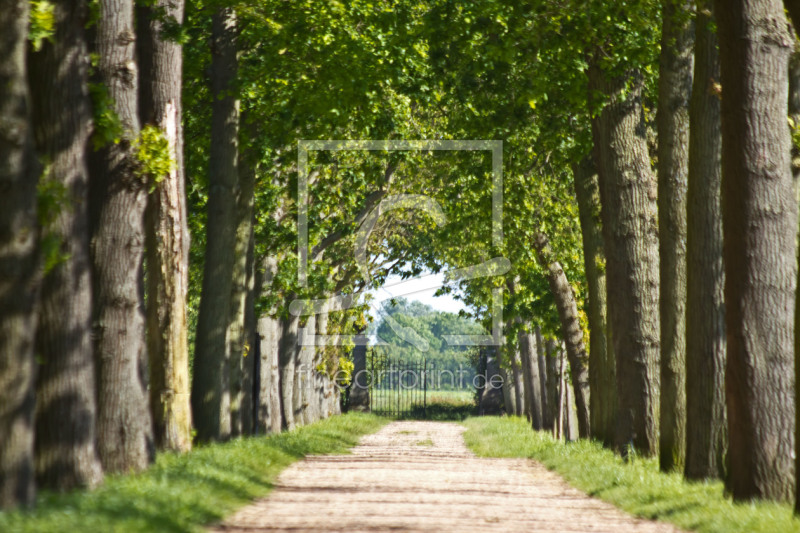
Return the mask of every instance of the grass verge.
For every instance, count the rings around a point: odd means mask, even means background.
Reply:
[[[555,440],[548,433],[532,431],[524,419],[514,418],[480,417],[467,419],[464,424],[468,429],[464,435],[467,445],[478,455],[486,457],[526,457],[538,460],[548,468],[560,474],[572,485],[637,516],[668,522],[685,529],[706,533],[774,533],[800,532],[800,520],[793,518],[792,506],[765,502],[736,504],[725,496],[722,482],[691,483],[684,480],[680,474],[663,474],[658,469],[657,460],[639,458],[630,463],[624,463],[619,457],[596,442],[580,441],[565,444]]]
[[[0,531],[5,533],[20,532],[61,532],[70,531],[93,532],[180,532],[201,530],[202,526],[218,521],[243,505],[268,493],[280,471],[293,462],[309,454],[342,454],[356,444],[360,436],[376,431],[387,421],[373,415],[353,413],[322,421],[293,431],[275,435],[237,439],[230,442],[199,447],[187,454],[180,455],[169,453],[160,454],[153,466],[143,473],[109,476],[101,487],[92,492],[78,491],[66,494],[41,493],[36,508],[25,511],[0,512]]]

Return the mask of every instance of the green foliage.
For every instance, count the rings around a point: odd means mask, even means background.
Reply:
[[[36,509],[28,511],[0,512],[0,530],[6,533],[78,531],[87,532],[169,532],[200,531],[202,526],[218,521],[251,500],[266,495],[271,489],[280,471],[293,462],[307,455],[344,453],[357,443],[360,436],[377,430],[387,421],[371,415],[354,413],[333,418],[289,432],[263,437],[240,438],[230,442],[199,447],[187,454],[164,453],[159,455],[154,465],[141,474],[108,476],[103,486],[92,492],[78,491],[68,494],[40,493]]]
[[[549,433],[532,431],[525,419],[484,417],[468,419],[465,423],[468,429],[464,436],[468,447],[482,457],[521,457],[535,459],[564,477],[568,482],[591,495],[607,501],[632,514],[645,518],[669,522],[681,528],[702,533],[747,533],[800,532],[800,520],[794,517],[791,505],[762,502],[735,504],[725,494],[722,482],[691,483],[684,480],[679,473],[666,474],[659,471],[657,459],[640,459],[628,463],[596,442],[583,440],[565,444],[552,438]]]
[[[442,335],[469,335],[486,334],[485,330],[474,321],[456,314],[435,310],[431,307],[416,301],[409,301],[404,298],[398,298],[383,302],[378,320],[371,325],[368,334],[375,334],[389,345],[372,347],[372,353],[386,353],[392,361],[426,361],[442,372],[451,372],[455,377],[451,380],[447,373],[441,386],[445,388],[459,388],[458,376],[460,375],[465,386],[469,387],[474,376],[477,357],[477,347],[449,346]]]
[[[44,40],[52,42],[55,29],[55,20],[54,15],[55,5],[47,0],[30,0],[29,25],[28,39],[30,40],[33,50],[37,51],[41,50]]]
[[[114,100],[110,95],[106,86],[101,83],[89,83],[89,91],[93,106],[93,110],[94,128],[92,136],[93,149],[98,150],[110,144],[114,144],[119,143],[122,138],[124,131],[122,123],[114,108]]]
[[[170,144],[162,130],[155,126],[148,124],[142,128],[138,137],[133,143],[134,152],[138,165],[135,173],[149,182],[150,192],[175,168],[175,162],[171,156]]]

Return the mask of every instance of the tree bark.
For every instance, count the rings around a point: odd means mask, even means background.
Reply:
[[[583,339],[583,334],[578,315],[577,303],[573,291],[559,262],[555,260],[546,235],[540,233],[536,236],[534,244],[538,261],[545,270],[551,292],[555,299],[566,347],[566,353],[572,369],[572,382],[575,394],[575,402],[578,414],[579,431],[581,438],[589,438],[590,432],[588,359]]]
[[[573,170],[574,185],[579,211],[584,257],[584,265],[588,289],[587,314],[590,334],[589,349],[590,425],[592,437],[599,439],[607,446],[612,446],[614,441],[617,401],[616,396],[615,363],[607,329],[606,298],[606,271],[605,256],[600,215],[601,210],[598,177],[593,158],[587,155]]]
[[[715,89],[719,82],[719,63],[716,34],[713,30],[709,3],[699,5],[696,21],[695,79],[690,106],[690,145],[687,226],[686,380],[687,420],[685,478],[698,480],[723,477],[727,435],[725,408],[725,319],[722,218],[720,206],[721,163],[720,98]]]
[[[756,0],[748,2],[716,2],[723,97],[721,105],[722,137],[722,196],[727,346],[726,387],[729,440],[727,486],[736,501],[757,498],[788,500],[794,497],[795,482],[794,461],[794,327],[793,315],[797,274],[796,259],[797,209],[790,169],[790,137],[786,125],[788,98],[788,64],[794,43],[780,0]]]
[[[542,392],[537,350],[536,337],[534,333],[523,331],[519,332],[519,341],[521,358],[525,387],[525,394],[527,410],[533,430],[539,430],[543,429]]]
[[[260,340],[260,356],[259,375],[260,389],[258,403],[258,418],[259,430],[265,433],[277,433],[281,431],[282,421],[280,393],[280,378],[279,355],[282,329],[281,320],[271,314],[267,313],[258,320],[258,336]],[[266,291],[272,287],[273,278],[277,273],[278,259],[275,255],[264,259],[263,286]]]
[[[82,487],[94,487],[102,481],[102,471],[95,446],[97,409],[92,337],[92,300],[89,249],[88,191],[89,181],[86,150],[92,116],[88,90],[88,55],[84,29],[87,5],[81,0],[74,0],[54,5],[54,38],[44,42],[41,50],[29,56],[29,74],[36,148],[41,160],[49,162],[44,180],[45,188],[55,187],[64,190],[66,199],[53,219],[44,223],[44,239],[58,243],[57,253],[60,258],[47,272],[43,281],[36,338],[36,349],[39,359],[36,388],[35,457],[38,486],[62,491]]]
[[[281,411],[283,416],[282,427],[288,430],[296,428],[293,405],[295,376],[295,356],[297,349],[299,316],[290,315],[282,320],[282,329],[278,355],[279,359],[280,375],[279,380]]]
[[[548,430],[552,430],[553,424],[553,405],[550,396],[548,392],[550,387],[545,344],[539,327],[537,326],[534,332],[536,343],[536,348],[538,359],[540,382],[540,386],[542,402],[542,415],[543,429]]]
[[[232,7],[222,7],[212,15],[211,69],[212,73],[212,112],[207,233],[202,290],[198,318],[191,393],[192,412],[198,440],[204,441],[228,439],[231,431],[228,347],[228,332],[235,259],[234,246],[237,226],[238,158],[239,102],[234,85],[238,69],[236,45],[237,29],[235,12]]]
[[[512,373],[507,369],[501,366],[500,367],[500,375],[502,379],[502,389],[504,412],[507,416],[514,416],[516,412],[514,386]]]
[[[248,295],[252,293],[253,288],[251,284],[253,280],[249,273],[252,265],[249,261],[250,244],[253,238],[253,211],[254,207],[255,163],[251,149],[239,151],[239,186],[237,190],[235,224],[236,224],[233,257],[232,289],[230,300],[230,315],[228,320],[227,343],[229,367],[231,416],[231,432],[234,437],[243,434],[245,410],[245,377],[244,366],[247,361],[245,355],[246,330],[245,325],[246,307]]]
[[[556,351],[556,342],[552,339],[547,339],[545,346],[545,364],[547,380],[547,385],[546,389],[548,401],[550,408],[551,423],[550,428],[554,435],[558,434],[559,413],[560,409],[558,390],[560,381],[559,374],[559,360]]]
[[[315,422],[318,418],[315,410],[312,406],[312,396],[314,392],[314,364],[315,346],[308,343],[313,343],[316,333],[316,314],[308,316],[305,326],[301,330],[300,336],[302,341],[297,347],[297,365],[295,375],[295,420],[305,425]]]
[[[0,190],[4,191],[0,197],[0,508],[34,504],[34,485],[33,428],[34,406],[34,343],[39,283],[39,270],[37,216],[37,187],[38,175],[33,150],[25,54],[28,34],[28,0],[0,0],[0,27],[4,28],[0,36]]]
[[[168,19],[179,24],[183,22],[184,0],[157,0],[154,5],[137,5],[137,47],[141,75],[139,93],[139,115],[142,123],[154,125],[160,129],[169,143],[170,156],[174,163],[172,171],[155,183],[149,195],[145,220],[147,285],[147,341],[150,377],[149,386],[151,414],[157,448],[182,452],[191,450],[191,419],[186,305],[189,279],[188,268],[189,248],[183,155],[182,103],[182,46],[164,34],[164,21]]]
[[[243,435],[252,435],[255,431],[255,416],[257,407],[256,379],[257,363],[255,354],[256,350],[256,327],[255,302],[257,302],[255,264],[255,243],[254,234],[251,230],[247,256],[247,289],[244,306],[244,335],[245,339],[244,354],[242,365],[242,407],[241,411],[242,431]]]
[[[658,288],[659,278],[657,212],[656,206],[657,184],[650,165],[642,105],[643,77],[637,69],[611,80],[594,62],[589,69],[590,101],[597,92],[609,98],[602,110],[591,119],[600,184],[603,228],[607,267],[609,327],[616,361],[616,375],[618,402],[616,444],[620,452],[625,453],[630,443],[644,456],[655,456],[658,448],[659,366],[659,337]]]
[[[659,305],[661,332],[660,358],[661,374],[659,463],[661,471],[668,472],[682,468],[684,463],[686,422],[685,361],[686,241],[686,198],[688,163],[689,125],[689,99],[692,89],[694,31],[690,12],[693,3],[685,0],[665,0],[663,4],[657,116],[658,144],[658,212],[660,275],[660,292]]]
[[[120,120],[123,130],[120,141],[108,144],[90,155],[90,212],[92,239],[95,356],[97,360],[98,390],[97,445],[102,464],[106,472],[123,472],[143,470],[154,456],[152,422],[147,402],[146,349],[142,271],[144,255],[144,216],[147,199],[147,183],[137,172],[139,165],[132,143],[139,135],[138,98],[138,75],[135,57],[134,10],[133,0],[102,0],[96,31],[97,73],[99,82],[104,85],[112,102],[112,108]]]
[[[515,344],[513,350],[509,353],[514,387],[515,416],[525,416],[525,400],[522,371],[520,361],[519,344]]]

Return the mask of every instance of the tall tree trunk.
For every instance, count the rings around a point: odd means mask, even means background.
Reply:
[[[667,472],[679,469],[684,465],[686,424],[685,359],[686,242],[686,198],[688,163],[689,125],[689,99],[692,89],[694,31],[690,12],[693,3],[685,0],[663,0],[657,117],[658,141],[658,212],[660,275],[660,291],[659,306],[661,331],[660,362],[661,370],[659,463],[661,471]]]
[[[33,418],[34,414],[34,345],[39,279],[38,237],[36,208],[38,171],[35,164],[30,118],[25,54],[28,34],[28,0],[0,0],[0,25],[3,29],[0,35],[0,190],[4,191],[0,197],[0,508],[32,504],[34,500]]]
[[[189,238],[185,197],[185,178],[183,156],[182,99],[182,46],[164,34],[166,20],[179,24],[183,22],[184,0],[158,0],[151,5],[137,5],[137,44],[140,69],[139,114],[142,123],[159,127],[169,144],[170,156],[174,163],[172,170],[153,185],[149,195],[145,220],[146,240],[147,299],[147,340],[150,379],[149,386],[151,415],[153,419],[155,440],[158,448],[183,452],[191,449],[191,418],[186,304],[188,287]]]
[[[248,295],[252,293],[249,256],[250,244],[253,238],[253,218],[255,175],[256,169],[252,149],[247,149],[239,151],[239,184],[236,202],[236,223],[233,257],[232,289],[230,299],[230,314],[227,326],[227,343],[229,367],[231,416],[231,432],[234,437],[243,434],[245,403],[244,366],[246,362],[245,351],[246,333],[245,326],[246,306]]]
[[[548,430],[552,430],[553,424],[553,406],[551,396],[548,391],[550,386],[549,380],[547,356],[547,352],[540,328],[537,326],[534,332],[536,343],[536,348],[538,359],[542,405],[542,415],[543,429]]]
[[[726,388],[729,440],[727,486],[736,500],[756,498],[788,500],[794,497],[794,348],[793,311],[795,306],[797,210],[790,169],[790,139],[786,121],[788,98],[788,62],[794,43],[780,0],[716,2],[723,97],[721,107],[722,133],[722,189],[727,347]]]
[[[592,437],[599,439],[607,446],[613,445],[616,419],[616,402],[615,361],[607,333],[605,256],[600,217],[601,210],[598,177],[593,158],[587,155],[573,170],[574,185],[579,211],[584,257],[584,265],[588,289],[587,316],[590,330],[589,351],[590,423]]]
[[[547,380],[547,385],[546,389],[550,413],[551,423],[550,428],[555,436],[558,430],[559,410],[559,398],[558,394],[559,382],[559,360],[555,340],[551,339],[547,339],[545,346],[545,365]]]
[[[235,10],[231,7],[221,7],[212,16],[211,70],[212,74],[212,114],[207,232],[201,300],[198,317],[191,393],[192,411],[198,439],[203,441],[228,439],[231,432],[228,347],[228,331],[235,260],[234,245],[236,237],[237,224],[239,104],[234,85],[238,69],[236,45],[237,29]]]
[[[95,371],[92,342],[92,300],[89,249],[88,191],[89,181],[86,153],[92,115],[88,91],[88,55],[84,27],[87,12],[84,0],[73,0],[54,5],[54,38],[44,42],[41,51],[31,54],[29,70],[36,147],[41,159],[49,162],[47,175],[43,177],[45,189],[60,188],[65,192],[66,200],[52,219],[45,222],[44,239],[58,244],[57,251],[59,258],[46,274],[43,281],[35,348],[41,363],[37,372],[35,439],[36,476],[39,486],[57,490],[68,490],[78,487],[93,487],[102,481],[102,471],[95,446],[97,409],[95,393]]]
[[[513,378],[513,373],[509,370],[500,365],[500,375],[502,379],[502,390],[504,406],[504,411],[507,416],[514,416],[516,412],[515,398]]]
[[[603,229],[607,266],[609,327],[615,356],[618,403],[616,445],[623,454],[631,444],[644,456],[655,456],[658,447],[659,369],[659,339],[658,284],[659,280],[657,212],[656,203],[657,185],[649,159],[642,105],[643,77],[637,69],[612,80],[594,63],[589,68],[590,96],[597,92],[606,96],[608,100],[602,111],[591,120],[600,182]]]
[[[138,100],[138,75],[135,57],[134,10],[133,0],[102,0],[96,30],[97,73],[99,82],[104,85],[112,102],[112,108],[120,120],[123,129],[119,143],[110,143],[90,155],[90,212],[92,239],[95,356],[98,364],[98,395],[97,442],[102,465],[107,472],[125,472],[145,469],[153,455],[152,422],[147,402],[145,321],[142,282],[144,251],[144,216],[147,200],[147,182],[138,173],[139,166],[133,144],[139,133]]]
[[[313,342],[316,331],[316,315],[307,316],[306,324],[301,329],[300,338],[301,342],[297,345],[294,394],[293,398],[295,413],[295,421],[305,425],[315,422],[314,411],[311,405],[311,397],[313,390],[313,378],[314,372],[313,365],[315,346],[308,344]]]
[[[257,403],[256,382],[257,363],[256,358],[256,325],[255,304],[258,296],[255,289],[256,285],[255,264],[255,244],[254,235],[251,230],[247,256],[247,286],[244,307],[244,334],[245,342],[242,369],[242,406],[241,410],[242,430],[243,435],[252,435],[255,431],[255,416]]]
[[[524,381],[525,396],[528,415],[533,429],[538,430],[543,429],[542,408],[542,394],[535,334],[521,330],[518,337]]]
[[[282,320],[282,328],[278,354],[280,371],[279,383],[281,410],[283,417],[282,426],[289,431],[296,427],[293,405],[295,376],[295,356],[297,349],[298,338],[299,316],[290,315]]]
[[[687,418],[685,478],[691,479],[723,478],[727,436],[725,409],[725,318],[722,219],[720,204],[721,162],[720,97],[715,88],[719,82],[719,64],[716,35],[713,30],[709,2],[699,6],[696,20],[695,79],[690,106],[690,144],[687,224],[686,384]]]
[[[512,351],[509,353],[513,380],[514,390],[515,416],[524,416],[525,412],[525,408],[524,403],[525,401],[522,372],[520,361],[519,344],[516,343]]]
[[[281,320],[268,312],[258,320],[258,336],[260,340],[260,351],[259,377],[260,387],[258,405],[258,417],[259,431],[266,433],[276,433],[280,432],[282,424],[280,393],[280,378],[279,355],[282,330]],[[271,290],[273,279],[277,273],[278,261],[277,256],[270,256],[264,260],[263,283],[264,290]]]
[[[793,123],[792,127],[795,132],[800,126],[800,52],[795,43],[795,49],[789,60],[789,87],[788,114]],[[793,135],[791,150],[791,168],[796,198],[800,202],[800,149],[794,141]],[[800,36],[800,0],[785,0],[784,5],[790,17],[795,36]],[[795,305],[795,384],[800,380],[800,337],[797,333],[800,329],[800,309]],[[800,440],[800,403],[795,392],[795,444]],[[797,480],[795,491],[795,514],[800,514],[800,476],[796,476]],[[800,471],[800,454],[795,451],[795,472]],[[798,288],[800,291],[800,278],[798,278]]]
[[[575,402],[578,414],[579,433],[582,438],[589,438],[590,432],[588,358],[583,339],[583,334],[578,315],[577,303],[572,289],[561,265],[553,256],[547,236],[540,233],[535,237],[534,246],[539,264],[545,269],[551,293],[555,299],[566,347],[566,353],[572,369],[572,383],[575,390]]]

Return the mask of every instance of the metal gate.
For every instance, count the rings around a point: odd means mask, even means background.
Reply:
[[[368,363],[370,375],[369,389],[370,409],[373,413],[386,416],[423,418],[427,417],[427,395],[428,389],[433,383],[432,378],[435,374],[435,366],[425,360],[417,362],[406,362],[393,360],[386,354],[372,352]]]

